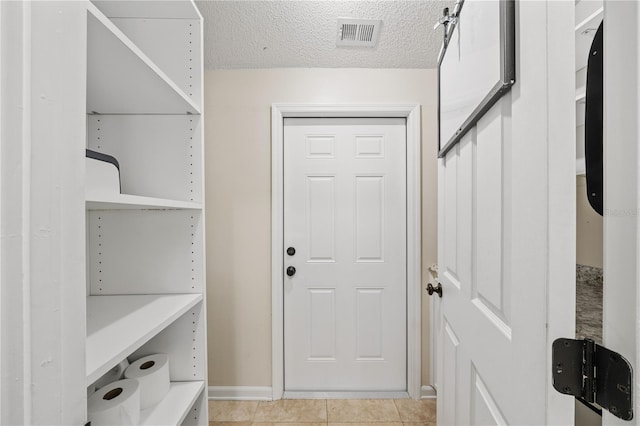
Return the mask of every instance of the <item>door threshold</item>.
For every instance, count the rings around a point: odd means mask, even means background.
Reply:
[[[409,399],[410,397],[407,391],[330,391],[326,392],[320,391],[284,391],[283,395],[283,399]]]

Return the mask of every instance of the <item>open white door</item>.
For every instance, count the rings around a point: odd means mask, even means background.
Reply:
[[[640,143],[640,4],[636,1],[604,1],[604,139],[603,144],[604,166],[604,281],[603,320],[603,344],[609,349],[619,353],[630,362],[634,370],[634,420],[626,422],[605,411],[603,415],[603,425],[640,424],[639,406],[638,351],[640,327],[639,322],[640,270],[637,265],[640,254]]]
[[[575,94],[573,1],[516,1],[516,83],[439,163],[438,262],[443,294],[440,304],[437,352],[438,425],[502,424],[573,424],[573,400],[554,391],[551,380],[551,344],[557,337],[573,337],[575,329]]]

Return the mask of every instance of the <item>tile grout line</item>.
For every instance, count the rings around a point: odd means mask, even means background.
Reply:
[[[255,421],[255,416],[257,412],[258,408],[260,405],[261,401],[257,401],[259,402],[255,405],[255,408],[252,413],[250,421],[250,422],[252,426]]]
[[[404,425],[404,422],[401,415],[400,416],[400,411],[397,405],[396,400],[397,399],[392,399],[393,404],[395,409],[398,416],[399,421]]]

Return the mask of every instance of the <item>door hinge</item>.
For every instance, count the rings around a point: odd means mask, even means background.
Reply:
[[[633,377],[632,366],[623,356],[600,345],[589,339],[580,340],[561,338],[554,341],[552,349],[553,377],[553,387],[561,393],[574,396],[582,402],[593,407],[593,402],[622,420],[631,420],[633,416]]]

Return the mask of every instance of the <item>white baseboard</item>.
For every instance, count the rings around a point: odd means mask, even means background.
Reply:
[[[283,399],[408,399],[410,395],[405,391],[364,391],[360,392],[342,391],[333,391],[329,392],[323,391],[316,392],[312,391],[285,391],[283,394]]]
[[[273,394],[272,387],[235,386],[208,386],[208,400],[252,400],[271,401],[273,398]]]
[[[208,400],[251,400],[272,401],[272,387],[233,386],[209,386],[208,391]],[[431,386],[422,386],[420,398],[423,399],[436,399],[436,390]]]
[[[434,387],[432,386],[422,386],[421,389],[421,399],[436,399],[436,391]]]

